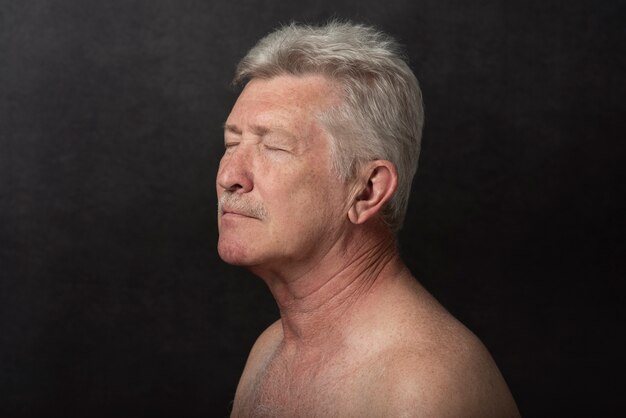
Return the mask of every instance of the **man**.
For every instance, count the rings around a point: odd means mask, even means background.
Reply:
[[[400,56],[396,42],[372,28],[348,23],[333,22],[321,27],[289,25],[265,37],[239,63],[234,82],[246,84],[225,124],[225,151],[217,174],[219,254],[226,262],[247,267],[266,282],[279,306],[281,318],[260,336],[251,351],[235,395],[232,417],[514,417],[519,415],[513,399],[491,356],[477,338],[453,317],[418,284],[399,257],[395,234],[401,227],[418,158],[423,117],[420,92],[416,78]]]

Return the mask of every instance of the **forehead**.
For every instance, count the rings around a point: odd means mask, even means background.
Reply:
[[[322,75],[305,75],[301,76],[281,75],[267,79],[256,78],[251,80],[245,87],[236,102],[227,120],[227,124],[244,130],[249,126],[257,126],[278,127],[286,129],[294,127],[304,128],[303,123],[313,123],[319,113],[335,105],[339,102],[337,94],[337,85]]]

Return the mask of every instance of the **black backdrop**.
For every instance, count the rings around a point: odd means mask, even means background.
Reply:
[[[278,316],[273,301],[261,280],[221,262],[216,254],[214,177],[222,149],[221,126],[238,93],[228,86],[236,61],[263,35],[288,20],[319,22],[335,16],[377,25],[406,44],[412,66],[422,83],[427,113],[422,155],[405,229],[401,234],[402,252],[413,272],[448,309],[472,329],[489,346],[525,416],[618,416],[623,410],[622,280],[624,273],[623,207],[618,198],[623,192],[625,65],[625,3],[595,0],[488,0],[482,1],[426,0],[272,2],[268,1],[144,0],[0,0],[0,417],[225,416],[248,351],[256,336]]]

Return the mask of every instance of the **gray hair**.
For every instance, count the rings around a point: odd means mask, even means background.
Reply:
[[[420,89],[416,77],[410,69],[398,43],[391,37],[371,27],[347,22],[332,21],[322,26],[313,26],[290,24],[271,33],[259,41],[238,64],[233,84],[241,84],[253,78],[270,78],[280,75],[322,74],[342,87],[342,103],[318,116],[331,137],[332,166],[343,181],[355,175],[361,164],[377,159],[391,160],[398,172],[398,186],[397,191],[382,211],[382,218],[392,231],[398,231],[402,226],[408,203],[412,180],[417,168],[424,116]]]

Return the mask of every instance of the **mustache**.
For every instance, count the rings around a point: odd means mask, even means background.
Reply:
[[[268,216],[267,211],[263,205],[259,202],[257,202],[232,194],[225,194],[218,200],[218,215],[222,215],[226,212],[234,212],[246,216],[263,220]]]

